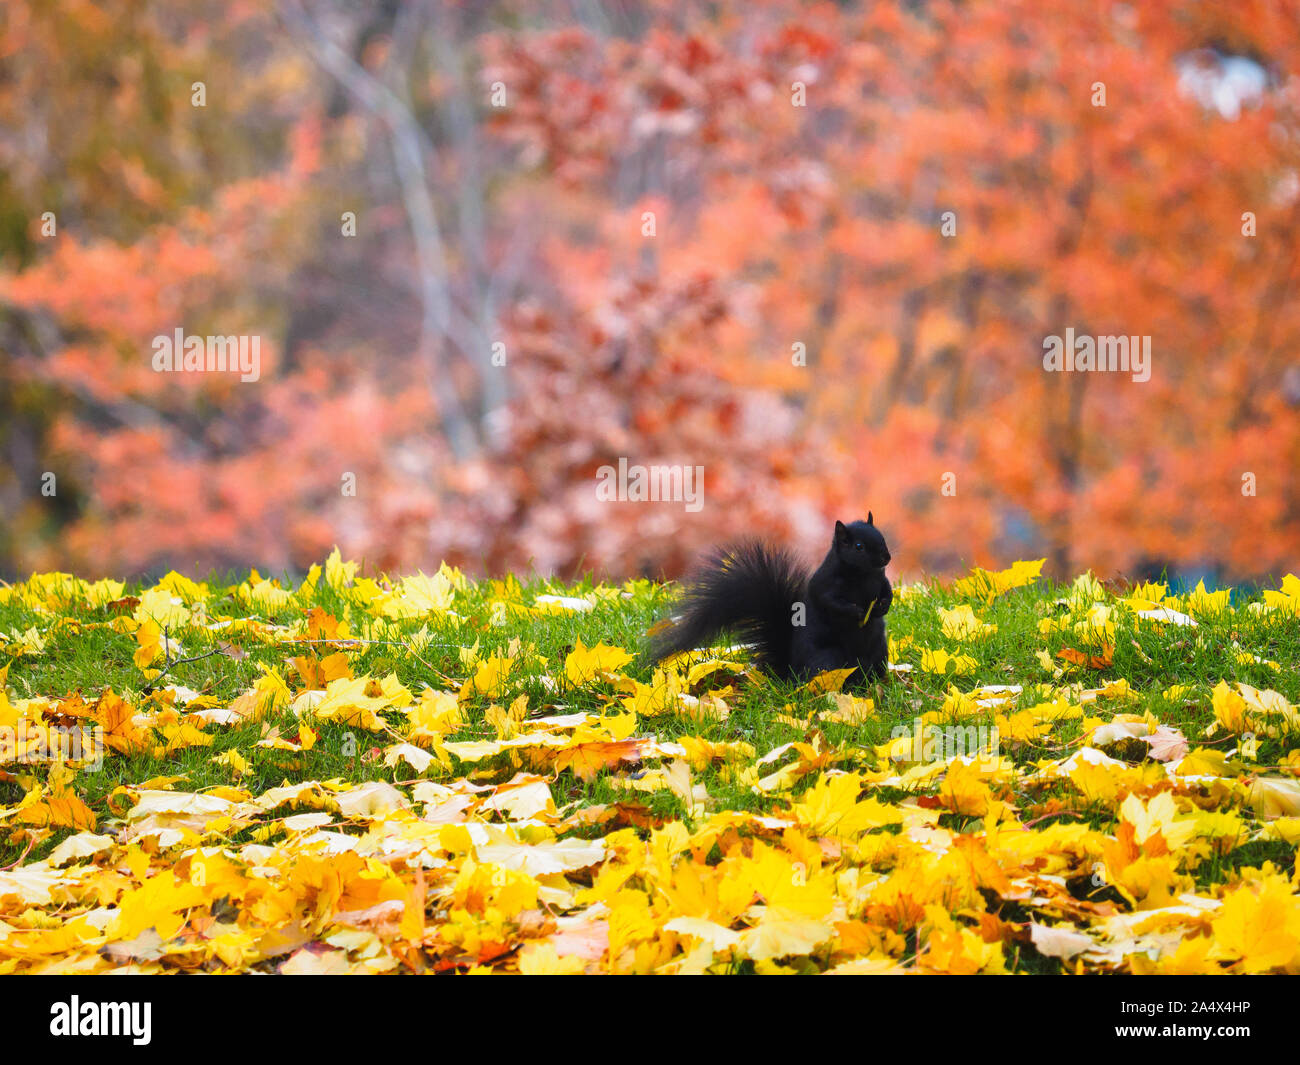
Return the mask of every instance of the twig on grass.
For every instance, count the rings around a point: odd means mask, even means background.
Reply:
[[[282,644],[340,644],[387,645],[401,647],[445,683],[455,686],[457,682],[430,664],[407,642],[398,640],[384,640],[353,638],[342,638],[340,639],[293,639],[278,641]],[[448,647],[462,647],[460,643],[430,642],[425,646]]]
[[[1021,823],[1023,828],[1029,828],[1037,824],[1042,821],[1055,817],[1064,816],[1070,816],[1082,818],[1086,818],[1086,815],[1073,811],[1057,811],[1040,816],[1030,821]]]
[[[7,871],[12,869],[19,865],[33,849],[36,841],[36,834],[33,832],[28,832],[29,837],[27,845],[22,854],[11,864],[4,866],[0,866],[0,871]]]
[[[157,684],[168,671],[175,666],[195,662],[222,653],[220,649],[214,649],[203,654],[187,658],[178,659],[174,661],[170,657],[170,650],[169,627],[163,627],[164,668],[148,683],[142,689],[142,693],[146,695],[152,694],[157,688]]]

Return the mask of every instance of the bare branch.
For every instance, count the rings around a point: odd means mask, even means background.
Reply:
[[[450,446],[458,458],[468,458],[479,449],[476,427],[467,419],[451,377],[439,363],[435,337],[453,338],[452,307],[447,280],[449,275],[442,234],[428,185],[424,162],[425,152],[436,158],[436,153],[408,105],[329,39],[294,0],[281,0],[279,10],[284,23],[303,40],[319,65],[339,81],[367,110],[381,120],[387,129],[396,174],[416,250],[422,311],[419,349],[445,425]]]

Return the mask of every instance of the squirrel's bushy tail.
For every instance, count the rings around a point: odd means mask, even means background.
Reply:
[[[803,597],[806,577],[798,561],[786,550],[769,548],[758,542],[747,542],[714,551],[687,580],[677,622],[652,640],[649,651],[655,661],[708,644],[722,631],[731,632],[743,642],[755,644],[754,656],[760,664],[784,676],[791,670],[792,608]]]

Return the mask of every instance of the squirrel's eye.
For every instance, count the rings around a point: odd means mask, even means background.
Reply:
[[[856,542],[854,546],[856,550],[864,550],[864,544],[861,542]]]

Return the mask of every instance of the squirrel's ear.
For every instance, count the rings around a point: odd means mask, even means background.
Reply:
[[[847,528],[841,521],[837,520],[835,527],[835,539],[838,541],[847,541],[849,538],[849,532]]]
[[[873,525],[873,514],[869,511],[866,521],[867,525]]]

